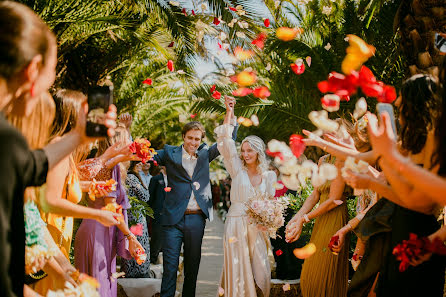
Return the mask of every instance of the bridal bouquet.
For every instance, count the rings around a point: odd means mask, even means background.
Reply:
[[[255,224],[259,229],[268,233],[271,238],[276,238],[276,234],[277,230],[284,225],[284,212],[288,206],[288,199],[285,197],[275,198],[270,195],[263,193],[264,194],[259,194],[253,197],[246,202],[245,203],[247,210],[248,220],[250,224]]]
[[[100,297],[99,293],[97,290],[100,285],[98,281],[94,278],[89,276],[85,274],[77,271],[72,274],[73,279],[78,283],[78,287],[74,287],[71,283],[67,282],[65,283],[65,287],[63,290],[59,290],[55,291],[49,290],[46,297],[68,297],[66,296],[75,297]]]
[[[137,138],[129,147],[130,151],[135,154],[140,158],[143,163],[145,163],[153,158],[154,155],[157,154],[154,149],[150,147],[151,145],[150,141],[146,139],[141,138]]]

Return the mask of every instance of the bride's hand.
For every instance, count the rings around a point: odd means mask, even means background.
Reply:
[[[235,98],[234,98],[230,96],[225,95],[225,103],[226,111],[229,112],[233,112],[235,104],[236,104],[236,102]]]

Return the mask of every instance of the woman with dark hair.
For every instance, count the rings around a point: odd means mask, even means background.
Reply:
[[[349,296],[365,296],[371,288],[378,272],[379,276],[376,291],[378,296],[442,296],[444,277],[444,263],[435,257],[419,266],[410,268],[404,273],[399,272],[398,263],[392,253],[392,248],[408,238],[410,233],[414,233],[420,236],[430,235],[440,229],[434,214],[435,208],[431,203],[429,208],[419,208],[415,211],[409,210],[405,201],[408,195],[412,195],[411,199],[422,202],[430,192],[409,193],[406,189],[399,186],[402,182],[400,177],[393,178],[385,171],[387,180],[391,182],[392,189],[386,184],[382,185],[389,193],[376,203],[366,214],[355,231],[360,238],[367,241],[366,253],[350,284],[349,291]],[[436,146],[435,141],[435,121],[440,105],[438,85],[434,78],[428,75],[414,75],[403,83],[400,96],[395,103],[400,109],[399,121],[401,125],[401,131],[399,149],[415,163],[428,170],[432,169],[431,160]],[[384,170],[382,159],[393,146],[386,147],[386,152],[377,153],[372,135],[370,133],[370,139],[373,146],[373,150],[362,155],[366,155],[375,162],[379,160],[379,164]],[[344,156],[349,154],[344,149],[328,144],[332,148]],[[367,114],[368,120],[373,122],[374,116]],[[353,155],[361,158],[361,154]],[[359,175],[351,173],[352,177]],[[426,285],[419,286],[420,282]],[[325,146],[319,141],[319,145]]]
[[[128,212],[128,219],[129,225],[140,225],[143,234],[138,235],[138,240],[141,244],[146,252],[149,256],[150,247],[148,230],[148,226],[145,215],[142,214],[137,207],[133,207],[138,203],[131,199],[134,198],[148,204],[150,196],[148,188],[144,187],[138,168],[139,168],[142,162],[136,161],[131,161],[126,180],[127,190],[127,194],[130,200],[132,206]],[[124,271],[127,278],[146,278],[150,277],[150,261],[148,260],[140,265],[137,263],[135,259],[122,259],[122,271]]]
[[[48,145],[42,150],[31,151],[22,135],[8,124],[4,116],[6,114],[14,114],[18,116],[26,116],[31,113],[41,93],[46,92],[53,83],[56,75],[57,51],[56,39],[44,22],[29,8],[24,5],[10,1],[1,1],[0,6],[0,111],[0,140],[2,147],[0,154],[0,162],[2,175],[0,180],[0,254],[2,260],[0,266],[0,295],[8,297],[31,293],[30,287],[24,287],[23,278],[25,242],[23,206],[23,196],[26,186],[40,186],[45,182],[47,171],[68,155],[72,150],[80,144],[87,143],[95,139],[85,137],[85,113],[80,113],[80,120],[74,130],[56,143]],[[113,105],[107,114],[106,126],[109,128],[108,133],[113,136],[116,117],[116,109]]]

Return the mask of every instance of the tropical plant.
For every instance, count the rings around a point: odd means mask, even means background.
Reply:
[[[247,118],[256,113],[260,121],[260,126],[251,128],[244,133],[256,134],[267,140],[273,138],[285,140],[290,134],[298,132],[303,128],[314,129],[307,116],[310,111],[321,109],[319,100],[322,96],[317,87],[318,82],[326,79],[331,70],[339,72],[347,44],[345,38],[348,33],[358,35],[377,48],[375,57],[371,58],[367,64],[379,79],[389,84],[399,85],[403,76],[404,61],[397,49],[398,39],[392,29],[393,19],[400,3],[393,1],[382,2],[379,10],[375,9],[372,16],[368,10],[360,12],[360,1],[347,0],[343,1],[314,1],[281,1],[277,7],[273,0],[265,3],[274,19],[271,20],[272,28],[266,30],[268,37],[263,51],[256,49],[257,55],[252,59],[242,62],[238,66],[237,71],[250,67],[256,71],[259,84],[268,86],[272,95],[266,100],[261,100],[251,95],[238,98],[236,108],[236,114]],[[302,28],[304,32],[297,39],[287,42],[281,41],[274,33],[278,27],[297,27]],[[205,99],[196,101],[193,110],[207,112],[220,111],[222,107],[217,102]],[[300,75],[295,75],[290,66],[298,57],[304,59],[311,58],[311,66],[307,59],[305,72]],[[233,85],[228,84],[227,77],[219,73],[214,74],[219,78],[215,83],[222,93],[228,94],[234,89]],[[348,117],[354,106],[355,100],[341,104],[341,109],[332,116],[344,116]],[[210,98],[209,85],[202,85],[194,89],[194,95],[198,98]],[[375,101],[369,99],[369,102],[373,110]]]

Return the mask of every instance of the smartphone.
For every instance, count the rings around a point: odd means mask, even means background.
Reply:
[[[391,104],[385,103],[378,103],[376,106],[378,113],[380,116],[383,112],[387,112],[390,118],[391,123],[393,132],[395,137],[397,137],[397,134],[396,125],[393,107]]]
[[[87,117],[86,131],[86,135],[94,137],[107,136],[107,127],[103,124],[105,124],[106,114],[108,110],[110,105],[113,104],[113,86],[97,86],[89,89],[88,94],[88,101],[89,111]]]
[[[444,33],[435,33],[435,43],[434,41],[435,46],[440,52],[441,55],[446,55],[446,34]]]

